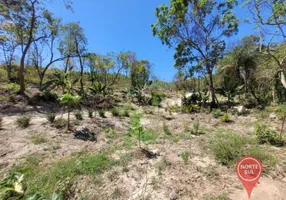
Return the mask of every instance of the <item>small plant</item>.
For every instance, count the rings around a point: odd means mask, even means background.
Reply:
[[[166,124],[167,123],[163,122],[163,129],[165,134],[168,135],[172,135],[171,131],[170,130]]]
[[[212,111],[212,115],[216,118],[222,117],[224,115],[222,111],[220,109],[216,109]]]
[[[221,122],[230,123],[232,121],[229,115],[230,114],[225,113],[224,115],[219,118]]]
[[[66,126],[67,122],[66,120],[62,118],[58,118],[57,120],[56,118],[53,124],[54,127],[58,129],[64,128]]]
[[[20,91],[20,85],[15,83],[10,83],[6,85],[5,88],[6,90],[10,92],[17,93]]]
[[[189,163],[188,162],[189,156],[189,152],[185,151],[183,152],[181,152],[180,155],[182,159],[183,159],[185,164]]]
[[[111,112],[114,117],[118,117],[119,115],[119,110],[117,108],[113,108],[111,111]]]
[[[199,132],[199,128],[200,124],[199,121],[195,121],[193,124],[193,128],[191,132],[192,134],[197,135],[201,132]]]
[[[50,113],[46,115],[46,119],[51,123],[55,123],[54,122],[56,118],[56,114],[54,113]]]
[[[37,145],[40,144],[47,142],[47,140],[45,136],[43,135],[45,134],[37,134],[33,136],[32,135],[31,140],[32,142]]]
[[[4,118],[0,117],[0,130],[4,129],[3,128],[3,119]]]
[[[105,111],[103,110],[99,110],[98,112],[100,117],[103,118],[105,118]]]
[[[106,134],[107,138],[114,138],[116,135],[116,131],[113,129],[105,129]]]
[[[82,114],[80,112],[76,112],[78,113],[75,113],[75,116],[77,120],[83,120]]]
[[[0,198],[3,199],[19,199],[23,196],[25,191],[24,192],[23,181],[24,175],[19,171],[20,172],[15,172],[11,174],[7,177],[1,180],[0,181]]]
[[[16,123],[19,127],[23,128],[27,128],[30,124],[32,118],[29,116],[25,116],[21,117],[18,117],[16,121]]]
[[[93,112],[90,108],[88,111],[88,116],[89,118],[93,118]]]
[[[266,125],[260,124],[256,124],[254,130],[255,128],[255,133],[257,137],[258,143],[262,144],[266,144],[265,143],[277,146],[282,146],[284,142],[283,141],[282,137],[280,137],[278,133],[274,131],[269,129]]]

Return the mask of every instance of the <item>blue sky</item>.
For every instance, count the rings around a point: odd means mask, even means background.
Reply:
[[[62,17],[64,23],[72,21],[79,21],[85,32],[86,36],[88,39],[88,51],[104,54],[108,52],[131,51],[136,52],[138,59],[148,59],[153,65],[153,72],[160,80],[171,81],[177,71],[173,66],[174,63],[173,56],[174,51],[166,46],[163,46],[160,40],[152,35],[151,24],[156,22],[155,12],[155,8],[162,4],[169,4],[169,0],[85,0],[74,0],[73,6],[74,12],[66,10],[60,0],[54,1],[47,7],[58,17]],[[255,33],[250,25],[244,24],[240,26],[240,31],[238,35],[233,37],[228,40],[229,42],[236,41],[246,35]],[[246,11],[242,9],[236,9],[237,15],[242,18],[246,16]]]

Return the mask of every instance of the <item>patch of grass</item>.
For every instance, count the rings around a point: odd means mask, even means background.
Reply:
[[[7,91],[15,93],[18,93],[20,90],[20,85],[15,83],[10,83],[4,86],[6,87],[4,87],[6,90]]]
[[[200,129],[200,125],[199,121],[195,121],[193,124],[193,129],[191,131],[192,134],[196,135],[203,134],[202,130],[201,132]]]
[[[30,116],[21,116],[23,117],[18,117],[16,121],[16,123],[18,126],[19,127],[23,128],[27,128],[30,124],[32,117]]]
[[[254,130],[255,128],[255,133],[257,137],[258,143],[263,144],[269,144],[277,146],[283,146],[284,142],[282,138],[281,139],[278,133],[274,131],[269,129],[266,125],[262,124],[256,124]]]
[[[118,117],[119,115],[119,110],[117,108],[113,108],[111,111],[111,112],[114,117]]]
[[[103,110],[99,110],[98,112],[100,117],[103,118],[105,118],[105,111]]]
[[[232,122],[231,117],[230,118],[229,114],[225,113],[224,115],[219,118],[221,122],[229,123]]]
[[[67,121],[66,120],[62,118],[58,118],[57,120],[56,118],[53,124],[54,127],[58,129],[60,129],[66,127],[67,123]]]
[[[166,124],[167,123],[163,122],[163,130],[166,135],[172,135],[171,131],[170,130]]]
[[[207,194],[209,195],[203,195],[205,196],[201,199],[204,200],[230,200],[230,199],[227,194],[223,194],[219,195],[215,196],[217,195]]]
[[[48,113],[50,114],[46,114],[46,116],[45,116],[47,120],[51,123],[55,123],[54,122],[56,118],[56,114],[54,113]]]
[[[112,199],[120,199],[120,198],[122,195],[120,189],[117,187],[116,187],[111,196],[112,196]]]
[[[275,166],[274,165],[276,158],[269,152],[265,151],[260,147],[258,147],[253,139],[248,137],[242,136],[236,133],[230,132],[232,131],[219,130],[219,131],[215,136],[213,140],[211,140],[212,148],[213,153],[217,161],[221,164],[230,166],[234,164],[241,158],[248,155],[248,156],[252,156],[256,157],[262,161],[263,163],[267,163],[271,166]]]
[[[39,193],[43,194],[45,197],[49,197],[54,191],[58,193],[61,198],[63,195],[70,186],[71,181],[74,176],[79,175],[91,175],[93,176],[100,173],[116,164],[115,160],[111,160],[106,154],[103,153],[95,155],[84,154],[68,158],[55,163],[47,168],[42,168],[38,165],[34,165],[28,162],[23,166],[30,169],[25,175],[26,184],[27,186],[26,197],[32,194]]]
[[[182,159],[183,159],[185,164],[187,164],[189,159],[189,155],[190,157],[189,152],[185,151],[183,152],[181,152],[180,155]]]
[[[44,134],[36,134],[32,136],[31,139],[32,143],[37,144],[35,145],[41,144],[47,142],[47,139]]]
[[[212,113],[213,117],[218,118],[223,116],[224,115],[222,111],[220,109],[216,109],[212,111]]]
[[[77,120],[83,120],[82,114],[80,112],[76,112],[78,113],[75,113],[75,116]]]

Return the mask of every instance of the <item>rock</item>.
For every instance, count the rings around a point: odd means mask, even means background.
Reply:
[[[191,97],[191,95],[192,97],[194,93],[186,93],[185,96],[187,98]]]
[[[269,119],[275,119],[277,117],[275,113],[270,113],[269,115]]]
[[[245,113],[246,110],[244,106],[238,106],[237,110],[239,114],[241,114]]]
[[[177,200],[178,198],[178,194],[174,191],[173,190],[169,196],[169,199],[172,200]]]
[[[74,136],[76,139],[80,139],[86,141],[97,141],[97,140],[94,133],[90,131],[89,130],[89,129],[85,127],[86,128],[79,129],[81,130],[77,130],[74,132]]]

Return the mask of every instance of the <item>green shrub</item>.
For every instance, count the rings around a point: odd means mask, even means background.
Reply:
[[[216,109],[212,111],[212,115],[216,118],[222,117],[224,115],[222,111],[220,109]]]
[[[183,152],[181,152],[180,155],[184,161],[185,164],[189,163],[188,162],[189,156],[189,152],[185,151]]]
[[[107,129],[109,128],[105,129],[107,139],[108,138],[114,138],[116,135],[116,131],[113,129]]]
[[[123,108],[124,109],[119,110],[119,116],[122,117],[129,117],[130,116],[128,110]]]
[[[230,114],[225,113],[224,115],[219,118],[221,122],[230,123],[232,121],[229,115]]]
[[[88,111],[88,116],[89,118],[93,118],[93,112],[90,108]]]
[[[119,112],[118,108],[113,108],[111,111],[111,112],[114,117],[118,117],[119,116]]]
[[[82,114],[80,112],[76,112],[78,113],[75,113],[75,116],[77,120],[83,120]]]
[[[40,144],[47,142],[47,140],[44,134],[35,134],[37,135],[33,135],[31,138],[31,141],[35,144],[37,145]]]
[[[105,118],[105,111],[103,110],[99,110],[98,112],[100,117],[103,118]]]
[[[66,126],[67,122],[68,121],[62,118],[58,118],[57,120],[56,118],[53,124],[54,127],[58,129],[64,128]]]
[[[191,104],[193,105],[183,105],[181,109],[182,112],[184,113],[188,113],[199,112],[200,110],[200,109],[199,105],[195,104]]]
[[[54,123],[56,116],[56,114],[54,113],[50,113],[46,115],[46,119],[51,123]]]
[[[4,129],[3,128],[3,119],[4,118],[0,117],[0,130]]]
[[[21,116],[23,117],[18,117],[16,121],[16,123],[18,126],[19,127],[23,128],[27,128],[30,124],[32,118],[29,116]]]
[[[199,121],[195,121],[193,124],[193,128],[191,132],[193,134],[197,135],[201,132],[199,132],[199,128],[200,124]]]
[[[216,159],[220,164],[227,165],[229,166],[234,164],[241,158],[245,156],[252,156],[256,157],[262,161],[264,163],[266,163],[272,166],[274,166],[276,162],[276,160],[274,156],[268,152],[265,151],[259,147],[255,145],[255,140],[253,140],[247,137],[241,136],[239,134],[228,131],[222,130],[220,130],[215,136],[213,140],[211,141],[213,153]]]
[[[13,92],[14,93],[18,93],[20,90],[20,85],[15,83],[10,83],[5,86],[6,91]]]
[[[160,106],[160,105],[163,100],[165,96],[165,94],[161,92],[157,91],[151,91],[151,97],[152,95],[150,102],[152,106]]]
[[[265,143],[277,146],[279,146],[283,145],[283,139],[282,141],[278,133],[274,131],[269,129],[266,125],[262,124],[256,124],[254,130],[255,128],[255,133],[257,137],[258,143],[262,144],[266,144]]]
[[[172,135],[172,134],[170,130],[164,121],[163,125],[163,129],[165,134],[168,135]]]

